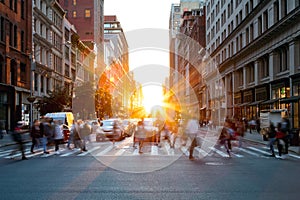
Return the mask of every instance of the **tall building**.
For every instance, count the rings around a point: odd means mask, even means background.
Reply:
[[[16,124],[17,121],[29,121],[30,103],[27,98],[30,94],[30,74],[31,70],[30,57],[32,50],[32,1],[14,1],[2,0],[0,3],[0,125],[1,129],[12,130]]]
[[[169,25],[170,27],[170,77],[169,88],[172,99],[167,100],[176,104],[178,104],[178,100],[181,108],[175,105],[171,106],[180,109],[175,111],[174,115],[179,115],[181,111],[186,114],[191,112],[199,114],[199,108],[204,106],[199,104],[200,94],[199,95],[200,89],[201,75],[199,70],[200,64],[198,60],[199,55],[198,52],[205,47],[205,10],[203,7],[203,1],[199,0],[184,0],[186,1],[181,1],[179,5],[173,4],[171,8],[170,21]],[[178,116],[174,116],[174,118],[178,118]]]
[[[212,69],[216,69],[220,72],[220,76],[210,80],[210,85],[215,86],[222,85],[220,92],[222,96],[221,101],[215,109],[222,113],[221,116],[219,112],[219,121],[222,121],[226,115],[230,117],[245,117],[248,119],[260,117],[261,110],[276,111],[283,110],[285,115],[289,117],[294,128],[299,128],[299,101],[300,81],[299,77],[300,71],[299,67],[300,65],[299,55],[300,35],[299,29],[300,25],[300,1],[274,0],[266,1],[254,0],[216,1],[210,0],[206,2],[207,11],[206,16],[207,31],[206,33],[207,49],[211,57],[211,61],[207,67],[208,73]]]
[[[95,76],[95,81],[99,80],[99,75],[105,69],[104,62],[104,54],[103,56],[104,48],[103,44],[104,42],[104,0],[83,1],[71,0],[73,1],[67,0],[59,0],[59,2],[64,9],[66,13],[66,17],[71,23],[75,25],[76,29],[81,41],[83,42],[95,51],[96,55]]]
[[[109,16],[104,16],[104,27],[105,49],[105,61],[106,65],[104,73],[100,75],[105,75],[110,84],[110,91],[114,98],[113,103],[114,106],[118,105],[115,109],[115,113],[119,113],[123,115],[128,112],[129,107],[130,87],[130,76],[128,75],[129,67],[128,44],[124,33],[121,24],[115,15],[111,15]],[[99,86],[101,88],[101,82]]]

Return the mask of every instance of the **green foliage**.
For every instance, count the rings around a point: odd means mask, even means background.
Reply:
[[[72,101],[71,97],[69,94],[67,89],[65,88],[57,88],[53,91],[48,92],[49,96],[47,98],[46,96],[41,99],[39,99],[37,103],[35,103],[36,108],[39,110],[40,114],[41,115],[45,115],[46,113],[55,112],[60,112],[64,111],[65,107],[70,106]]]
[[[97,113],[99,118],[101,118],[101,119],[105,117],[112,117],[112,96],[107,90],[103,88],[99,88],[96,92],[96,99],[95,104]]]

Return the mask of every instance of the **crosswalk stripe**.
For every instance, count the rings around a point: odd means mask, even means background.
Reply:
[[[136,148],[133,153],[133,155],[139,155],[139,153],[137,152],[139,152],[138,148]]]
[[[211,149],[223,157],[229,157],[229,155],[213,147],[210,147],[210,149]]]
[[[35,152],[33,155],[32,153],[28,155],[25,156],[28,158],[29,158],[37,156],[43,154],[43,151],[38,151],[40,152]]]
[[[114,146],[112,145],[109,146],[105,149],[97,154],[95,155],[98,156],[102,156],[112,150]]]
[[[200,154],[204,157],[208,155],[208,153],[202,149],[198,147],[195,147],[195,150],[198,151],[199,155]]]
[[[151,155],[158,155],[158,147],[156,146],[151,146]]]
[[[76,156],[84,156],[88,154],[93,152],[101,147],[102,146],[96,146],[98,147],[93,147],[93,148],[85,152],[79,154]]]
[[[119,156],[123,154],[125,151],[124,149],[120,149],[119,151],[115,153],[115,156]]]
[[[70,152],[65,153],[59,156],[61,157],[65,157],[71,155],[72,155],[79,152],[80,151],[82,150],[80,149],[73,149],[75,150],[71,150]]]
[[[249,151],[243,148],[239,148],[239,150],[249,154],[255,156],[259,157],[260,155],[251,151]]]
[[[300,159],[300,156],[299,156],[289,153],[290,154],[286,154],[289,156],[295,158]],[[278,153],[278,149],[274,149],[275,152]],[[270,149],[268,147],[264,147],[264,149]]]
[[[247,148],[257,152],[263,153],[265,155],[270,153],[267,152],[262,150],[252,147],[247,147]]]

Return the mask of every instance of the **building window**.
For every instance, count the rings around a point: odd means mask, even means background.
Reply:
[[[25,4],[24,0],[21,0],[21,18],[24,19],[25,17]]]
[[[15,24],[14,29],[14,47],[17,47],[17,27]]]
[[[21,31],[21,51],[24,52],[25,50],[25,35],[24,31]]]
[[[266,31],[269,27],[268,11],[269,10],[266,10],[263,14],[263,18],[264,22],[263,27],[264,25],[264,31]]]
[[[5,18],[1,17],[0,24],[0,39],[3,43],[4,42],[5,34],[4,23],[4,19]]]
[[[72,15],[74,19],[75,18],[77,17],[77,12],[75,11],[74,10]]]
[[[257,26],[258,36],[262,34],[262,18],[260,15],[258,18],[258,24],[257,22],[258,26],[257,24],[258,28]]]
[[[275,3],[274,1],[274,23],[277,23],[279,20],[279,4],[277,0]]]
[[[26,64],[24,63],[20,63],[20,79],[22,82],[26,82]]]
[[[85,16],[86,18],[90,18],[91,16],[91,10],[89,9],[85,9]]]
[[[261,78],[264,78],[269,76],[269,55],[266,55],[262,57],[260,62],[261,64],[260,68],[261,70]]]
[[[279,51],[279,70],[280,72],[284,72],[284,71],[288,70],[288,51],[287,47],[284,46],[280,48]]]
[[[253,41],[254,37],[254,31],[253,24],[250,24],[250,33],[249,38],[250,42]]]
[[[13,25],[10,21],[9,26],[9,45],[12,46],[13,44]]]
[[[77,4],[77,0],[73,0],[73,5],[76,6]]]

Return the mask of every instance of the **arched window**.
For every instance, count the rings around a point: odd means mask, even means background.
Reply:
[[[10,75],[11,85],[17,85],[17,62],[15,60],[11,60],[10,71]]]

